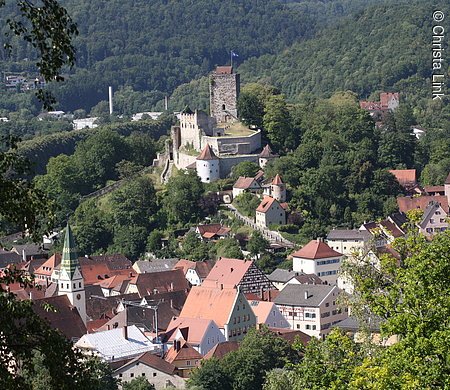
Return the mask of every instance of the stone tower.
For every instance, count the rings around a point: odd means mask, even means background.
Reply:
[[[271,190],[271,196],[281,203],[286,201],[286,187],[284,183],[282,182],[281,177],[277,174],[273,180],[270,186]]]
[[[210,81],[210,110],[211,116],[215,118],[219,123],[236,121],[238,116],[237,107],[237,101],[240,89],[240,79],[239,74],[233,73],[233,68],[230,66],[218,66],[215,71],[211,74]]]
[[[270,161],[278,157],[278,155],[273,153],[272,149],[270,147],[268,143],[263,149],[261,153],[258,156],[258,160],[260,168],[263,169],[269,161]]]
[[[87,321],[84,282],[78,257],[71,229],[69,224],[67,224],[66,230],[58,283],[58,295],[66,295],[73,306],[76,307],[84,323]]]
[[[197,173],[203,183],[209,183],[220,179],[220,161],[213,151],[209,144],[206,144],[205,148],[202,150],[201,154],[197,157],[196,162],[196,167]]]

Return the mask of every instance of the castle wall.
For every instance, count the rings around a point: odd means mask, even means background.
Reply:
[[[225,156],[220,158],[220,170],[221,178],[224,178],[228,176],[231,172],[232,167],[242,162],[246,161],[258,163],[258,156],[259,155],[255,154],[253,155],[249,155],[229,156]]]
[[[227,122],[234,121],[237,116],[237,103],[240,87],[240,79],[239,74],[232,73],[226,74],[222,74],[212,73],[210,81],[210,106],[211,116],[217,119],[218,122]]]
[[[221,137],[213,137],[203,136],[202,138],[201,145],[202,149],[207,143],[211,146],[215,153],[220,155],[227,154],[249,154],[261,148],[261,131],[257,130],[252,134],[248,136],[236,137],[231,137],[227,136]]]
[[[183,151],[178,151],[178,153],[174,154],[174,160],[175,166],[179,169],[186,169],[187,166],[192,164],[196,162],[196,156],[189,155],[182,152]]]

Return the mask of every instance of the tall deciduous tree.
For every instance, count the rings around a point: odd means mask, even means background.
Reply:
[[[291,119],[284,96],[280,95],[273,95],[268,98],[265,108],[265,111],[263,121],[264,128],[271,143],[277,150],[286,150],[291,148],[295,143],[295,135],[292,128]]]

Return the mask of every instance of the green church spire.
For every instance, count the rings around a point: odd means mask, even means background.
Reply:
[[[72,280],[76,268],[80,266],[78,259],[78,255],[76,249],[72,231],[69,224],[67,222],[63,251],[61,263],[61,272],[64,268]]]

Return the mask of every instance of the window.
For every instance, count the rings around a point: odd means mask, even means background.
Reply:
[[[122,378],[123,376],[122,372],[121,374],[120,372],[119,377]]]
[[[187,360],[189,361],[186,361],[186,365],[189,366],[191,365],[191,361]]]
[[[316,318],[316,314],[314,313],[312,313],[311,316],[311,318]]]
[[[325,305],[327,307],[331,306],[330,305],[328,301]]]
[[[140,374],[144,377],[145,377],[145,373]]]
[[[83,287],[82,286],[80,281],[79,284],[79,288]]]
[[[300,324],[297,324],[296,327],[298,329],[300,329]]]
[[[311,326],[308,324],[307,324],[305,328],[308,330],[309,330]]]
[[[316,330],[316,325],[312,325],[312,330]]]
[[[157,373],[155,371],[153,374],[153,377],[156,377],[157,375]]]
[[[310,318],[310,313],[305,313],[305,318]]]
[[[222,110],[225,110],[226,108],[225,104],[222,104]]]
[[[433,224],[435,222],[434,219],[430,219],[430,224]]]
[[[134,373],[131,373],[130,376],[132,379],[134,377]]]

